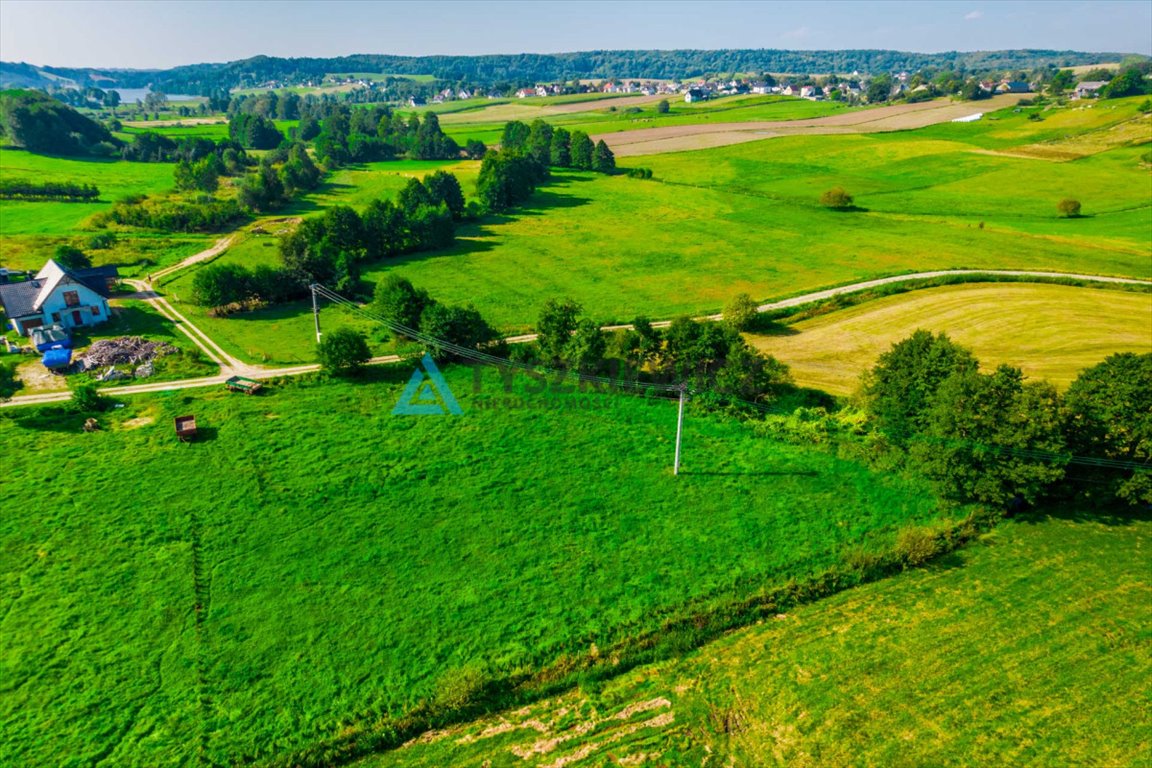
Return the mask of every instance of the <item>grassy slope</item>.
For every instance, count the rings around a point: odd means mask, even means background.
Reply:
[[[1147,729],[1152,601],[1147,563],[1152,542],[1152,523],[1146,515],[1106,524],[1088,518],[1042,517],[1003,524],[985,543],[959,552],[927,570],[868,585],[800,609],[767,624],[740,630],[681,659],[632,671],[595,692],[581,692],[433,736],[425,742],[363,761],[363,766],[543,766],[665,765],[852,766],[1128,766],[1145,764],[1152,758]]]
[[[40,181],[65,181],[95,184],[101,191],[99,203],[34,202],[0,200],[0,263],[11,268],[39,269],[60,243],[70,243],[85,248],[86,240],[97,231],[87,227],[86,222],[92,215],[109,209],[115,201],[129,194],[164,195],[173,189],[173,164],[139,163],[44,156],[13,149],[2,149],[0,153],[0,176],[7,178],[25,178]],[[158,264],[172,263],[207,247],[213,238],[207,235],[135,233],[121,235],[121,242],[115,248],[89,252],[95,264],[130,265],[145,257]],[[143,266],[126,268],[123,274],[128,275],[147,269]]]
[[[859,374],[873,365],[882,351],[919,328],[946,332],[956,341],[970,348],[988,369],[1004,363],[1022,368],[1026,375],[1067,386],[1080,371],[1117,352],[1152,353],[1152,293],[1131,293],[1055,285],[999,284],[973,284],[930,289],[888,297],[785,326],[781,334],[751,337],[756,347],[788,363],[799,384],[846,395],[857,386]]]
[[[155,764],[189,760],[201,744],[212,763],[264,757],[335,734],[347,722],[400,711],[429,695],[445,670],[482,664],[501,675],[637,631],[688,600],[725,600],[830,564],[845,545],[884,546],[903,522],[940,515],[926,490],[819,452],[752,438],[739,424],[688,415],[683,476],[670,476],[675,405],[604,394],[595,409],[577,408],[580,396],[519,394],[540,408],[479,409],[468,369],[450,368],[447,378],[466,412],[461,418],[394,417],[389,414],[411,372],[402,366],[363,384],[300,385],[252,398],[220,392],[172,393],[140,399],[101,418],[105,431],[87,436],[78,429],[82,416],[52,417],[24,409],[0,410],[0,439],[6,447],[3,508],[25,512],[0,516],[0,728],[10,760],[39,765],[67,755],[76,761]],[[186,412],[196,414],[205,438],[189,446],[175,442],[171,419]],[[498,394],[496,374],[487,371],[484,397]],[[193,605],[204,603],[198,628]]]
[[[625,321],[640,313],[660,318],[717,311],[737,292],[763,300],[905,271],[952,267],[1026,268],[1152,277],[1152,261],[1147,235],[1152,226],[1147,167],[1139,163],[1140,147],[1117,147],[1070,163],[986,153],[1055,140],[1073,131],[1098,130],[1134,118],[1137,102],[1126,99],[1116,106],[1048,112],[1041,123],[1007,110],[995,120],[888,134],[786,137],[720,149],[644,158],[665,183],[563,171],[513,215],[462,227],[455,247],[369,267],[364,278],[372,282],[394,269],[445,302],[474,303],[489,320],[510,331],[528,328],[546,298],[565,294],[576,298],[597,319]],[[304,304],[277,310],[273,321],[293,324],[289,334],[217,330],[242,351],[259,351],[285,363],[310,357]],[[375,194],[392,195],[402,184],[403,165],[377,164],[336,177],[336,188],[300,205],[301,214],[335,201],[362,203]],[[830,212],[815,203],[821,190],[843,183],[868,212]],[[1072,220],[1056,218],[1055,201],[1068,194],[1081,195],[1088,217]],[[476,163],[453,165],[471,195]]]

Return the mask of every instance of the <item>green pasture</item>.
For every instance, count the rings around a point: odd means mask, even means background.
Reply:
[[[558,170],[527,204],[509,214],[461,226],[454,247],[381,263],[365,269],[364,280],[374,282],[394,270],[447,303],[474,303],[487,318],[506,332],[531,327],[544,301],[555,296],[575,297],[592,317],[604,322],[717,312],[736,293],[747,292],[760,302],[898,273],[947,268],[1032,269],[1152,278],[1152,207],[1148,167],[1140,162],[1141,146],[1120,146],[1069,162],[984,152],[976,139],[988,132],[1017,131],[1021,147],[1047,134],[1046,124],[1069,114],[1079,122],[1087,113],[1097,118],[1085,131],[1136,118],[1135,103],[1123,102],[1118,109],[1068,110],[1037,123],[1009,110],[999,121],[949,126],[969,130],[974,143],[942,138],[933,130],[861,135],[791,136],[709,150],[649,156],[640,161],[657,176],[650,181]],[[300,204],[302,212],[338,200],[361,204],[400,188],[404,166],[384,163],[339,173],[330,187]],[[273,359],[297,360],[310,352],[298,344],[309,318],[300,316],[289,334],[245,332],[244,350],[257,340]],[[839,213],[818,205],[820,192],[839,184],[854,194],[860,210]],[[1055,203],[1072,194],[1083,201],[1085,216],[1074,219],[1059,218]],[[465,163],[458,166],[467,195],[474,191]],[[286,324],[283,307],[276,322]]]
[[[851,548],[890,548],[901,526],[939,519],[942,514],[927,489],[819,451],[758,439],[741,423],[689,413],[685,427],[683,475],[671,476],[675,402],[622,395],[556,392],[516,378],[506,396],[496,373],[449,366],[446,379],[464,411],[463,416],[392,416],[412,368],[398,365],[352,383],[292,382],[251,398],[218,390],[177,391],[128,400],[127,407],[100,415],[102,432],[82,434],[83,416],[61,408],[0,410],[0,440],[6,448],[4,504],[37,512],[0,516],[0,725],[7,759],[15,764],[84,763],[149,764],[261,762],[452,693],[451,681],[462,669],[491,678],[526,672],[655,627],[684,610],[708,610],[829,567]],[[202,435],[189,445],[172,435],[173,417],[194,413]]]
[[[1071,509],[1043,512],[1001,525],[984,541],[949,556],[929,568],[858,588],[734,633],[681,659],[636,669],[616,679],[524,710],[505,713],[435,734],[416,743],[357,763],[365,768],[470,765],[537,768],[546,765],[729,765],[798,766],[853,765],[920,766],[1136,766],[1149,760],[1146,718],[1152,601],[1147,565],[1152,528],[1149,516],[1097,517]]]

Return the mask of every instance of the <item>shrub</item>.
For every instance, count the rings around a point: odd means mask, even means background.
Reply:
[[[820,200],[821,205],[832,209],[841,210],[846,210],[854,206],[854,198],[841,187],[836,187],[826,191],[821,195]]]
[[[437,680],[434,698],[435,709],[448,712],[460,712],[479,702],[486,682],[484,672],[475,666],[468,666],[449,670]]]
[[[10,399],[21,385],[15,374],[15,364],[4,363],[0,363],[0,402]]]
[[[896,553],[904,562],[907,566],[914,567],[922,565],[930,560],[941,551],[936,535],[931,529],[920,526],[913,526],[901,530],[898,536],[896,547]]]
[[[359,372],[371,358],[371,353],[364,335],[357,331],[347,328],[339,328],[323,335],[318,345],[318,357],[323,370],[339,375],[352,375]]]
[[[741,331],[747,330],[752,326],[758,315],[758,306],[749,294],[741,293],[733,298],[725,307],[723,313],[723,320],[735,329]]]
[[[106,410],[109,402],[106,398],[100,395],[95,384],[91,383],[85,383],[75,386],[72,395],[72,406],[75,411],[83,413],[98,412]]]
[[[1057,208],[1060,215],[1066,218],[1074,218],[1080,216],[1081,208],[1081,204],[1078,200],[1070,198],[1065,198],[1058,203]]]
[[[56,262],[66,269],[82,269],[91,267],[91,261],[84,252],[77,248],[69,245],[60,245],[55,250],[53,258]]]

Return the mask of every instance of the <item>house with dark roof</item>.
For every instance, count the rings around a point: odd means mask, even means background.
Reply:
[[[68,270],[51,259],[31,280],[0,285],[0,305],[11,327],[22,335],[28,336],[33,328],[57,324],[67,329],[100,324],[112,318],[107,300],[118,278],[117,268],[108,266],[88,269]]]

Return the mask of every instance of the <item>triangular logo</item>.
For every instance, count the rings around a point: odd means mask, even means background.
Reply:
[[[425,353],[419,364],[413,373],[398,402],[392,411],[393,415],[442,415],[447,414],[462,415],[462,410],[435,363],[429,354]]]

